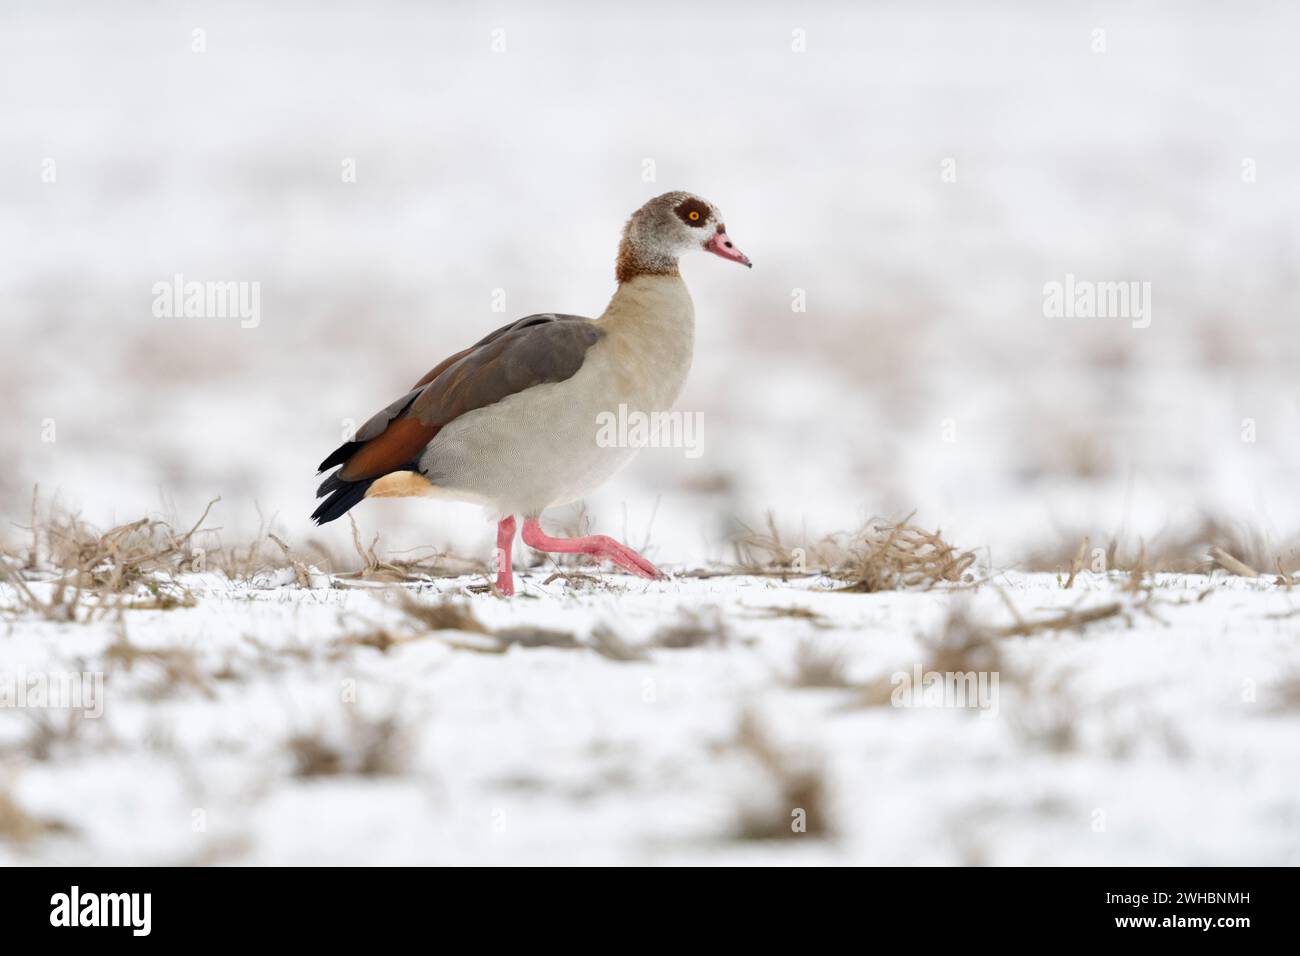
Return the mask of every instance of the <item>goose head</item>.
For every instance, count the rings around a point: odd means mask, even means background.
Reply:
[[[636,211],[627,221],[620,246],[617,274],[620,282],[640,274],[676,274],[679,257],[688,252],[702,250],[752,268],[752,263],[735,245],[727,234],[724,217],[718,207],[699,196],[686,192],[674,191],[653,198]]]

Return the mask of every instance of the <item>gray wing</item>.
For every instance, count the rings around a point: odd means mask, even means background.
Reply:
[[[604,334],[591,320],[575,316],[541,314],[528,317],[496,331],[472,347],[430,381],[410,405],[409,414],[418,421],[439,428],[468,411],[487,406],[536,385],[563,381],[573,376],[584,363],[588,351]]]
[[[339,447],[321,464],[321,472],[340,463],[345,466],[333,477],[347,483],[373,479],[393,471],[407,469],[444,425],[465,413],[492,404],[537,385],[568,380],[582,366],[589,350],[604,334],[591,320],[573,315],[536,314],[506,325],[436,366],[410,391],[359,427],[354,440]],[[331,478],[321,488],[338,486]]]

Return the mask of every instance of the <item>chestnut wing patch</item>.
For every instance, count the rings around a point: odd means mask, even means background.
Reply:
[[[341,480],[352,481],[378,477],[393,471],[408,468],[410,464],[437,434],[438,427],[423,424],[411,417],[397,417],[378,436],[364,443],[356,453],[351,456],[339,473]]]

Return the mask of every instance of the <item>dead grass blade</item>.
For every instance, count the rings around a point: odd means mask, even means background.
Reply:
[[[1023,620],[1012,625],[992,629],[992,633],[998,637],[1028,636],[1050,631],[1069,630],[1080,630],[1089,625],[1121,614],[1124,606],[1117,602],[1113,602],[1098,606],[1084,609],[1065,609],[1057,613],[1033,620]]]
[[[298,585],[303,588],[311,589],[311,580],[309,572],[304,562],[294,557],[289,546],[283,539],[272,533],[268,533],[267,537],[281,549],[284,559],[292,569]]]
[[[1078,550],[1071,564],[1069,574],[1067,579],[1063,586],[1067,590],[1072,587],[1077,575],[1085,566],[1089,550],[1090,540],[1086,535],[1081,542]]]
[[[81,589],[62,579],[54,583],[50,598],[44,600],[34,592],[16,569],[9,567],[6,563],[0,562],[0,579],[14,587],[18,600],[18,609],[34,613],[47,621],[58,622],[71,622],[77,620],[77,614],[82,595]]]
[[[1256,578],[1260,576],[1259,572],[1219,547],[1214,546],[1209,549],[1209,556],[1214,563],[1233,574],[1244,577]]]

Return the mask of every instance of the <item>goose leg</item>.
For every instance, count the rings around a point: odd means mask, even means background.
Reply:
[[[514,516],[508,515],[499,522],[497,536],[497,546],[495,557],[497,575],[495,586],[496,591],[506,597],[514,594],[511,551],[516,528]]]
[[[605,535],[595,535],[572,538],[551,537],[542,530],[536,517],[525,518],[522,533],[523,540],[528,546],[541,551],[555,553],[577,553],[589,555],[598,559],[607,559],[629,572],[650,579],[666,577],[655,566],[630,548]]]

